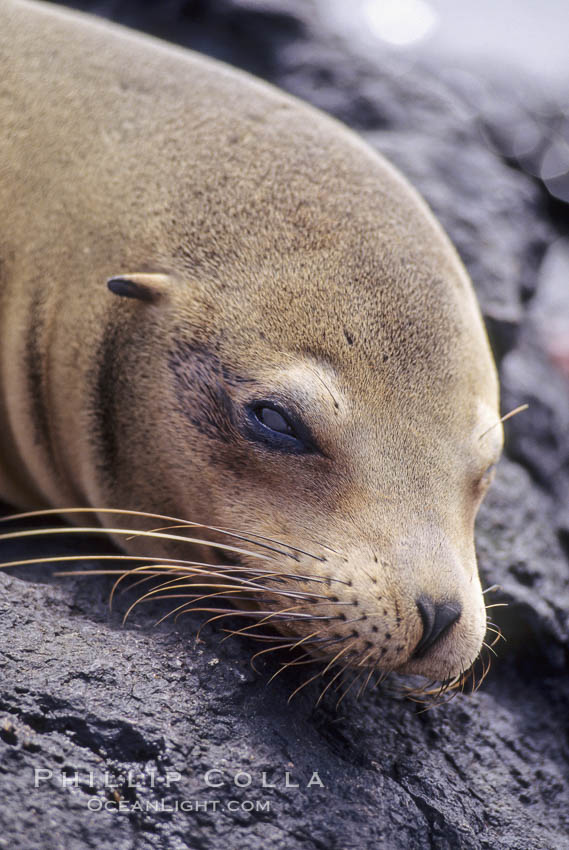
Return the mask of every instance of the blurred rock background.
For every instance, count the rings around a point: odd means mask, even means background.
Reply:
[[[241,66],[343,119],[397,164],[423,193],[453,239],[473,278],[500,366],[504,412],[527,401],[531,408],[507,423],[507,450],[479,519],[477,538],[483,583],[500,585],[493,617],[507,637],[481,690],[428,713],[379,689],[358,700],[350,693],[336,711],[334,694],[316,709],[317,683],[286,706],[286,698],[302,679],[279,677],[269,687],[270,663],[256,676],[247,662],[253,649],[245,642],[219,643],[220,634],[204,632],[205,644],[194,642],[195,623],[166,623],[152,630],[153,612],[144,608],[125,629],[106,607],[108,582],[50,579],[45,570],[0,576],[0,801],[0,848],[266,848],[336,850],[351,848],[467,848],[471,850],[562,850],[569,847],[569,141],[569,5],[559,2],[479,2],[476,6],[443,0],[204,0],[86,0],[75,5]],[[155,772],[163,784],[130,790],[124,778],[118,792],[128,801],[162,800],[166,772],[177,769],[183,778],[165,794],[168,799],[269,800],[271,810],[133,813],[89,812],[86,801],[113,796],[100,785],[63,788],[54,781],[33,787],[33,768],[87,772]],[[229,779],[238,769],[255,776],[251,789],[204,787],[204,771],[219,766]],[[326,787],[305,788],[312,771],[318,771]],[[291,770],[300,789],[284,789],[284,770]],[[275,789],[259,788],[262,770],[275,780]],[[34,548],[0,551],[2,561]]]

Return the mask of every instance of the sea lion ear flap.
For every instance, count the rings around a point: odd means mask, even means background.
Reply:
[[[110,278],[107,283],[109,290],[118,296],[137,299],[146,302],[155,303],[167,296],[173,280],[169,275],[158,273],[135,273],[133,274],[126,274]]]

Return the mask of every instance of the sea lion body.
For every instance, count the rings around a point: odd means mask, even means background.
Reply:
[[[420,197],[395,170],[348,129],[318,111],[245,74],[205,58],[79,14],[27,2],[3,2],[0,11],[0,497],[20,508],[90,506],[152,511],[284,540],[304,551],[327,551],[317,572],[338,582],[326,591],[334,617],[339,603],[353,605],[336,629],[350,629],[354,653],[367,664],[445,679],[467,668],[477,656],[486,629],[473,540],[474,516],[501,445],[496,372],[471,284],[452,246]],[[425,654],[415,650],[445,606],[458,614]],[[119,297],[108,290],[106,280],[133,278],[134,298]],[[275,413],[297,424],[280,438],[258,418],[275,423]],[[315,562],[301,556],[296,566],[299,589]],[[100,514],[100,522],[116,526],[119,520]],[[301,636],[309,628],[296,623],[290,629]],[[139,541],[122,544],[136,552]]]

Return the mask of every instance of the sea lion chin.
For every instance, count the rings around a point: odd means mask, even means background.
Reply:
[[[251,538],[287,542],[280,570],[285,584],[249,588],[277,627],[320,659],[448,681],[467,670],[479,654],[486,630],[485,607],[476,565],[473,523],[502,447],[496,371],[471,283],[453,248],[422,199],[393,167],[345,127],[306,104],[225,65],[80,14],[26,2],[5,2],[0,12],[0,40],[5,117],[0,135],[0,252],[0,497],[22,508],[108,507],[179,517],[208,525],[210,541],[228,541],[218,529],[242,530]],[[230,562],[259,576],[259,564],[245,546]],[[99,512],[99,522],[116,529],[132,527],[133,518]],[[128,553],[140,554],[150,540],[115,536]],[[175,540],[154,538],[155,554],[170,558]]]

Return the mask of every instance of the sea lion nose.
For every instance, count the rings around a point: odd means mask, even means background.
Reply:
[[[447,630],[460,618],[462,611],[462,605],[458,602],[435,603],[428,595],[423,595],[415,601],[423,624],[423,635],[413,654],[414,659],[423,657]]]

